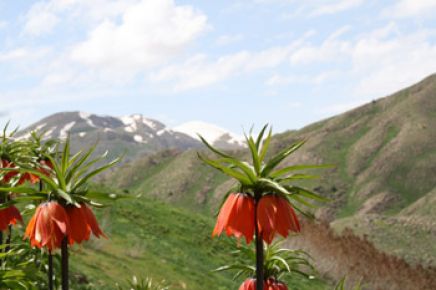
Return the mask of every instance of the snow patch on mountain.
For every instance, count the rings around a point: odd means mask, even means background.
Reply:
[[[56,126],[54,126],[50,128],[44,135],[44,137],[49,138],[53,137],[52,136],[52,134],[56,128]]]
[[[201,121],[191,121],[177,126],[172,128],[172,131],[183,133],[195,139],[200,140],[197,134],[200,134],[207,141],[212,144],[219,142],[223,139],[229,139],[225,141],[235,145],[244,146],[245,140],[243,137],[238,135],[218,126],[208,123]]]
[[[141,143],[143,142],[143,137],[137,134],[135,136],[134,134],[134,139],[136,142]]]
[[[45,123],[43,123],[39,125],[34,129],[37,131],[41,130],[43,128],[48,124]]]
[[[143,124],[144,124],[154,130],[157,130],[157,124],[152,120],[148,119],[144,117],[142,120]]]
[[[79,117],[86,121],[87,124],[92,127],[97,127],[92,121],[90,118],[91,116],[91,114],[84,112],[79,112]]]
[[[67,124],[61,129],[59,134],[59,138],[63,139],[67,138],[68,134],[68,133],[71,129],[76,123],[77,122],[73,121]]]
[[[123,125],[127,126],[123,129],[127,132],[132,133],[136,131],[137,129],[137,125],[133,116],[124,116],[119,119],[125,124]]]

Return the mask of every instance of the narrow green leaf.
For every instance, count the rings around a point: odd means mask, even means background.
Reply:
[[[315,200],[322,202],[330,202],[331,200],[331,199],[324,197],[321,196],[313,192],[303,188],[296,186],[292,186],[290,187],[286,187],[290,192],[306,197],[310,199]]]
[[[313,169],[329,168],[333,168],[336,166],[333,164],[322,164],[318,165],[298,165],[290,166],[274,171],[270,176],[274,178],[278,177],[284,174],[286,174],[290,172],[298,170]]]
[[[68,167],[70,154],[70,136],[68,132],[68,136],[65,143],[64,148],[62,155],[61,166],[62,171],[62,175],[64,176],[66,175],[66,171]]]
[[[250,179],[245,175],[242,173],[232,169],[212,160],[206,158],[201,155],[202,154],[197,153],[198,157],[204,162],[213,167],[221,171],[225,174],[236,179],[241,183],[244,185],[250,185],[251,183]]]
[[[256,181],[256,177],[255,172],[254,172],[252,167],[245,163],[238,160],[234,158],[221,158],[217,160],[218,162],[222,161],[223,162],[229,163],[241,169],[249,178],[252,182],[255,182]]]
[[[257,148],[252,137],[251,136],[249,137],[246,136],[247,143],[249,147],[252,157],[253,164],[256,174],[259,174],[260,172],[260,162]]]
[[[264,178],[260,178],[259,181],[260,184],[262,184],[262,186],[266,187],[273,191],[277,193],[283,194],[285,196],[289,195],[290,193],[285,187],[274,181]]]
[[[262,172],[262,176],[268,176],[275,167],[282,161],[291,154],[300,148],[306,141],[307,140],[304,140],[293,144],[287,148],[283,150],[278,154],[271,159],[266,165]]]
[[[263,142],[259,157],[260,162],[264,162],[262,161],[264,160],[269,147],[270,142],[272,137],[272,128],[270,128],[269,132],[267,137]]]
[[[70,195],[61,189],[59,187],[56,191],[57,195],[65,200],[70,204],[74,204],[74,202]]]
[[[204,145],[206,145],[210,150],[218,155],[219,155],[226,158],[233,158],[233,157],[217,149],[211,145],[199,134],[197,134],[200,139]]]
[[[259,151],[262,140],[266,129],[267,129],[268,125],[267,123],[262,129],[258,135],[257,139],[255,144],[258,151]]]
[[[83,185],[89,180],[93,177],[106,170],[112,167],[121,160],[118,158],[116,158],[116,159],[107,164],[96,169],[92,171],[87,174],[77,182],[72,190],[72,192],[74,192]]]
[[[321,177],[317,175],[295,174],[294,174],[284,178],[278,179],[278,181],[283,182],[287,182],[297,180],[315,179],[319,179]]]

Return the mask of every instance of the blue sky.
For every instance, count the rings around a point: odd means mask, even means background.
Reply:
[[[168,0],[92,0],[11,1],[0,0],[0,123],[10,119],[15,124],[25,126],[53,112],[79,110],[98,114],[117,115],[140,113],[173,126],[192,120],[206,121],[237,132],[254,124],[258,127],[267,122],[273,125],[276,131],[299,128],[310,123],[339,113],[412,84],[436,71],[436,0],[408,0],[390,1],[360,0],[309,0],[305,1],[289,0],[178,1]]]

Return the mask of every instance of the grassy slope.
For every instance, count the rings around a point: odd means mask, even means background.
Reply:
[[[430,243],[419,243],[434,240],[434,233],[429,231],[421,219],[417,220],[412,217],[418,216],[424,211],[434,211],[434,207],[425,202],[421,202],[421,206],[416,206],[417,202],[426,198],[436,186],[436,149],[434,142],[436,135],[434,128],[436,121],[436,74],[418,84],[385,98],[377,100],[343,114],[311,125],[299,130],[275,135],[272,144],[273,151],[277,151],[297,139],[308,138],[307,145],[286,163],[333,163],[337,165],[336,169],[322,173],[323,179],[314,181],[305,185],[327,196],[331,196],[335,201],[319,212],[320,216],[334,222],[338,229],[348,226],[356,229],[358,233],[367,234],[381,249],[404,256],[415,257],[415,261],[423,260],[431,263],[434,253]],[[152,163],[139,159],[127,169],[121,170],[109,178],[112,184],[139,193],[155,196],[182,207],[209,214],[216,206],[222,195],[229,186],[226,178],[201,164],[193,151],[165,156],[145,157],[155,159]],[[409,231],[410,222],[403,226],[402,219],[408,206],[414,208],[408,212],[408,219],[416,220],[412,225],[419,233],[415,235],[403,235]],[[383,222],[387,218],[396,224],[390,231],[384,230]],[[417,243],[424,244],[421,248],[407,246]],[[370,216],[371,226],[368,225],[366,216]],[[424,256],[426,252],[431,253],[429,258]]]
[[[209,271],[221,265],[226,261],[226,248],[221,244],[210,239],[210,229],[212,225],[212,221],[200,215],[181,209],[175,208],[156,200],[143,197],[138,199],[119,201],[112,207],[101,213],[100,219],[110,239],[91,242],[87,247],[75,249],[78,253],[72,257],[75,270],[86,274],[93,283],[104,289],[109,289],[117,282],[122,282],[134,275],[141,277],[149,276],[157,280],[164,279],[170,283],[173,289],[202,289],[207,286],[211,289],[220,289],[214,285],[221,285],[225,289],[234,287],[228,275],[212,273]]]
[[[228,254],[234,248],[219,239],[211,240],[210,235],[213,224],[213,219],[200,214],[196,214],[191,211],[175,207],[154,199],[145,197],[141,197],[137,199],[118,201],[113,207],[100,211],[99,219],[110,239],[106,240],[93,240],[86,247],[75,248],[72,258],[74,273],[86,273],[86,278],[94,284],[93,289],[115,289],[115,282],[121,283],[135,275],[139,277],[151,277],[155,280],[166,280],[173,290],[182,289],[197,290],[204,289],[225,290],[236,289],[241,281],[232,281],[230,273],[214,273],[210,271],[229,262]],[[310,289],[321,290],[327,288],[326,283],[316,280],[310,283],[296,279],[291,284],[297,289]]]

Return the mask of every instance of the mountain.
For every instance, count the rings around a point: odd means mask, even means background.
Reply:
[[[327,222],[338,232],[349,228],[375,245],[378,250],[398,256],[413,264],[436,265],[436,224],[434,219],[436,210],[435,196],[436,184],[436,129],[436,75],[432,75],[417,84],[386,97],[372,101],[353,110],[294,131],[290,131],[275,135],[271,143],[271,152],[277,152],[297,140],[308,139],[307,143],[296,154],[285,161],[285,165],[304,163],[310,164],[333,163],[336,168],[319,172],[322,178],[318,180],[306,181],[303,185],[331,198],[333,202],[327,204],[316,212],[318,218]],[[163,152],[138,159],[119,168],[115,174],[106,177],[106,183],[137,193],[152,196],[181,207],[209,215],[215,212],[223,195],[232,186],[232,181],[220,173],[201,163],[192,149],[182,152]],[[232,152],[232,154],[250,159],[246,149]]]
[[[215,125],[200,121],[189,121],[191,122],[184,123],[171,129],[174,130],[172,131],[183,133],[199,141],[198,133],[210,143],[217,147],[224,149],[234,149],[240,148],[245,146],[245,138],[241,136],[235,134]]]
[[[65,139],[69,133],[72,141],[72,148],[76,150],[94,144],[97,140],[99,143],[97,151],[102,152],[108,150],[112,156],[116,156],[125,153],[130,159],[139,154],[147,154],[167,149],[177,149],[182,151],[191,148],[199,148],[202,146],[195,132],[200,132],[212,143],[223,148],[233,148],[238,147],[242,144],[236,136],[222,129],[210,124],[196,122],[184,124],[173,129],[167,127],[162,123],[156,120],[145,117],[139,114],[121,117],[103,116],[81,112],[62,112],[47,117],[35,123],[16,134],[18,138],[26,138],[30,136],[30,132],[34,130],[45,132],[45,137],[50,138],[56,138]]]

